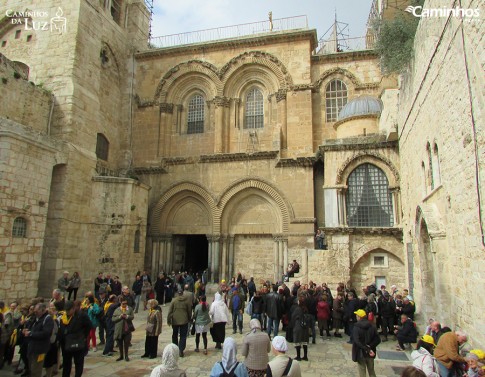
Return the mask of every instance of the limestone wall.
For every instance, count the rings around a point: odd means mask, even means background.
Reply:
[[[485,55],[483,44],[485,25],[481,20],[462,20],[451,17],[421,19],[415,41],[415,57],[409,72],[402,77],[398,118],[400,140],[399,145],[401,155],[402,191],[405,242],[412,252],[412,257],[407,261],[414,264],[415,297],[418,309],[432,298],[435,305],[422,312],[424,319],[434,312],[438,319],[454,329],[460,327],[469,332],[473,345],[485,344],[483,316],[484,303],[476,298],[476,289],[485,283],[484,266],[483,224],[479,221],[480,210],[483,216],[483,185],[477,186],[477,182],[483,182],[485,149],[483,124],[485,80],[483,74]],[[480,8],[482,15],[485,10],[481,1],[462,1],[463,8]],[[452,6],[452,1],[426,1],[425,8]],[[430,155],[426,150],[430,143]]]
[[[50,112],[53,100],[49,92],[20,76],[19,70],[13,62],[0,53],[0,86],[2,94],[0,98],[0,108],[2,108],[2,117],[6,118],[30,127],[39,132],[48,133]]]

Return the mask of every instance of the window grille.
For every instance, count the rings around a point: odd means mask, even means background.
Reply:
[[[245,120],[244,124],[244,128],[247,129],[264,128],[264,117],[263,96],[261,92],[258,88],[252,88],[248,93],[246,97]]]
[[[392,200],[388,185],[388,181],[386,176],[382,170],[371,164],[363,164],[356,168],[350,175],[348,179],[348,186],[346,202],[347,206],[347,221],[349,226],[360,227],[388,227],[393,226],[393,219]]]
[[[12,232],[13,237],[25,238],[27,233],[27,220],[21,217],[18,217],[14,220]]]
[[[205,132],[204,131],[204,98],[200,95],[195,95],[189,100],[188,111],[188,115],[187,134],[201,133]]]
[[[340,80],[336,79],[331,81],[327,84],[326,91],[326,122],[334,122],[338,120],[338,114],[341,109],[347,102],[347,88],[344,82]]]
[[[96,154],[97,158],[106,161],[108,160],[109,145],[109,141],[107,139],[103,134],[99,133],[97,135]]]

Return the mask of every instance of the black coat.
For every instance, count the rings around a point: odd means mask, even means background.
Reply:
[[[50,340],[54,327],[54,321],[52,317],[46,312],[41,317],[36,319],[33,324],[30,330],[29,338],[28,355],[36,355],[45,354],[50,347]]]
[[[60,321],[61,325],[60,329],[61,335],[61,346],[64,347],[65,338],[68,334],[72,334],[81,335],[86,339],[91,329],[91,322],[89,318],[85,312],[79,311],[73,315],[71,319],[68,324],[64,324],[62,320]]]
[[[356,322],[353,328],[353,332],[352,355],[352,360],[355,362],[369,357],[368,354],[369,350],[376,352],[376,347],[381,341],[381,340],[374,325],[365,318]]]

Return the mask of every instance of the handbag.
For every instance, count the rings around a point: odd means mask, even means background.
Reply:
[[[191,332],[190,330],[191,335],[195,335],[196,331],[195,322],[193,322],[191,328]]]
[[[131,320],[124,320],[123,327],[123,334],[127,334],[135,331],[135,328]]]
[[[68,334],[65,336],[64,349],[67,352],[75,352],[80,351],[85,349],[86,345],[86,340],[82,334],[76,333],[71,333],[73,334]]]
[[[368,320],[370,321],[374,321],[375,317],[374,313],[372,312],[371,311],[368,315]]]
[[[155,324],[153,323],[147,323],[146,326],[146,332],[150,333],[154,330]]]

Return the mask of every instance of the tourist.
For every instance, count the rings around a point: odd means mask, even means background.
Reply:
[[[186,341],[189,323],[191,319],[192,310],[192,306],[183,295],[183,289],[179,287],[176,297],[172,301],[170,305],[167,317],[167,322],[169,326],[172,326],[172,343],[176,344],[179,347],[180,357],[184,357],[184,353],[186,346]],[[180,339],[178,338],[180,333]]]
[[[264,301],[265,305],[265,313],[267,317],[267,332],[270,337],[273,332],[273,336],[278,336],[279,325],[283,312],[284,308],[283,297],[278,294],[278,288],[276,284],[273,284],[272,288],[272,292],[267,294]]]
[[[141,357],[144,358],[148,357],[148,358],[152,359],[156,358],[158,350],[158,340],[159,336],[162,331],[162,313],[161,309],[158,304],[158,301],[154,299],[150,299],[147,304],[149,309],[149,311],[146,324],[145,351]]]
[[[352,360],[358,364],[359,377],[366,377],[366,369],[370,377],[376,377],[374,366],[374,360],[376,356],[376,347],[381,341],[376,329],[371,322],[368,321],[367,314],[364,310],[360,309],[354,312],[358,321],[353,325],[352,346]]]
[[[50,338],[50,346],[45,358],[43,367],[46,369],[46,373],[45,377],[52,377],[54,370],[54,366],[58,365],[59,353],[58,354],[59,346],[59,323],[58,312],[56,307],[54,303],[49,304],[48,314],[52,317],[54,325],[53,331]]]
[[[230,319],[230,313],[222,298],[220,294],[216,292],[214,300],[210,307],[209,313],[211,317],[213,324],[211,331],[211,333],[213,340],[216,344],[215,349],[222,349],[221,345],[225,339],[225,328],[226,324]]]
[[[344,299],[343,293],[338,293],[336,297],[333,302],[333,308],[332,315],[334,331],[334,337],[338,337],[340,338],[343,336],[339,333],[342,326],[342,321],[343,317],[344,309],[343,303]]]
[[[84,366],[84,360],[86,352],[87,342],[86,340],[89,334],[91,328],[91,324],[87,314],[80,309],[80,301],[68,301],[65,305],[65,311],[61,318],[60,323],[62,355],[63,355],[62,373],[62,377],[70,377],[73,359],[74,360],[75,370],[75,377],[78,377],[82,375]]]
[[[277,336],[273,338],[271,343],[272,347],[272,351],[275,356],[268,364],[266,372],[266,377],[281,377],[285,376],[292,377],[300,377],[302,376],[299,362],[290,358],[286,354],[288,347],[286,340],[283,336]]]
[[[425,373],[418,369],[412,366],[405,367],[401,374],[400,377],[426,377]]]
[[[411,354],[413,361],[413,366],[418,369],[424,372],[427,377],[439,377],[439,368],[436,360],[433,355],[435,344],[433,337],[429,335],[423,335],[418,342],[415,350]]]
[[[195,329],[196,339],[195,338],[196,345],[195,352],[199,352],[200,336],[202,335],[203,342],[204,348],[204,354],[207,355],[207,343],[208,345],[207,336],[207,332],[209,331],[211,322],[208,305],[207,304],[205,294],[199,298],[199,304],[195,308],[193,317]]]
[[[262,320],[262,316],[265,305],[265,303],[262,296],[260,291],[256,291],[253,296],[250,302],[251,302],[251,319],[258,319],[261,324]]]
[[[454,332],[447,332],[440,337],[434,352],[434,355],[438,362],[440,376],[444,377],[453,376],[453,373],[460,368],[460,363],[466,363],[466,361],[459,353],[459,346],[463,344],[467,341],[467,334],[461,331]]]
[[[96,352],[97,351],[96,342],[96,329],[99,325],[99,316],[101,312],[102,314],[103,309],[99,307],[99,305],[95,302],[95,298],[92,296],[88,296],[89,304],[87,309],[87,313],[91,323],[91,328],[88,336],[87,343],[88,349],[91,340],[92,342],[92,346],[91,351]]]
[[[99,272],[97,277],[94,280],[94,293],[96,298],[100,297],[99,296],[99,291],[101,286],[104,282],[103,272]]]
[[[117,296],[121,295],[122,291],[122,284],[119,280],[119,276],[114,276],[114,277],[110,285],[111,289],[111,294],[113,294]]]
[[[394,321],[396,310],[396,304],[393,299],[387,291],[385,291],[385,286],[381,286],[382,295],[378,303],[378,309],[381,320],[383,338],[382,341],[384,342],[388,341],[388,333],[393,333],[394,329]]]
[[[153,369],[149,377],[186,377],[186,374],[184,370],[178,368],[179,353],[179,349],[177,345],[171,343],[166,345],[163,351],[161,362],[161,364]]]
[[[134,310],[136,312],[135,306],[136,300],[135,296],[130,291],[129,287],[127,286],[123,286],[121,295],[117,297],[120,302],[123,300],[126,300],[128,306]],[[139,300],[138,303],[139,305]]]
[[[243,316],[245,304],[245,301],[242,294],[239,291],[238,284],[234,284],[236,285],[231,289],[232,294],[229,303],[229,309],[232,315],[233,329],[233,334],[237,334],[237,329],[239,326],[239,333],[242,334],[243,322]]]
[[[325,236],[323,232],[319,229],[317,229],[315,237],[317,248],[318,249],[324,249],[324,240]]]
[[[70,285],[69,271],[64,271],[62,277],[58,279],[58,287],[57,287],[61,292],[62,295],[65,295]]]
[[[247,369],[245,365],[237,361],[237,345],[233,338],[225,338],[223,345],[222,360],[221,362],[216,362],[211,370],[210,377],[219,377],[224,374],[229,375],[236,377],[249,377]]]
[[[466,361],[468,365],[467,364],[468,369],[466,375],[466,377],[479,377],[480,375],[480,369],[478,365],[478,360],[479,360],[477,355],[473,353],[468,353],[465,358]]]
[[[308,361],[308,353],[309,331],[310,322],[307,308],[305,304],[305,299],[303,295],[298,298],[298,305],[294,305],[291,309],[290,320],[290,325],[289,327],[293,329],[293,340],[297,354],[295,359],[299,361],[302,360]],[[304,355],[302,359],[301,355],[301,349],[303,345]]]
[[[330,306],[327,301],[327,296],[328,295],[324,294],[319,297],[317,305],[317,317],[319,333],[322,338],[324,329],[327,337],[330,337],[329,323],[331,316],[331,310]]]
[[[138,313],[143,286],[143,280],[142,280],[140,275],[136,275],[135,280],[132,286],[132,290],[135,297],[134,301],[135,301],[134,309],[134,313]]]
[[[163,305],[164,304],[165,292],[165,285],[164,287],[165,281],[165,277],[164,273],[160,273],[155,283],[154,288],[155,293],[156,297],[155,297],[159,304],[159,305]]]
[[[244,337],[241,354],[246,357],[244,363],[247,367],[249,377],[264,377],[266,372],[266,368],[269,360],[268,355],[271,349],[271,344],[269,336],[266,333],[261,331],[261,326],[260,321],[256,319],[252,319],[249,324],[250,332]]]
[[[119,301],[117,299],[116,295],[112,294],[107,301],[104,306],[104,318],[106,329],[106,343],[103,352],[103,356],[112,356],[114,351],[114,335],[115,325],[112,320],[114,312],[120,305]]]
[[[113,314],[112,320],[115,325],[114,333],[114,337],[118,342],[120,356],[115,360],[120,362],[124,358],[126,362],[130,361],[128,354],[129,347],[134,329],[132,322],[134,317],[133,310],[128,304],[127,298],[121,298],[121,306],[116,309]]]
[[[81,280],[80,276],[78,272],[74,272],[70,280],[69,286],[67,290],[68,290],[68,300],[71,300],[71,294],[73,298],[75,301],[77,297],[77,293],[81,285]]]
[[[149,296],[152,291],[152,287],[150,282],[146,279],[147,280],[143,280],[141,295],[141,297],[143,301],[143,306],[144,310],[147,310],[147,305],[149,298]]]

